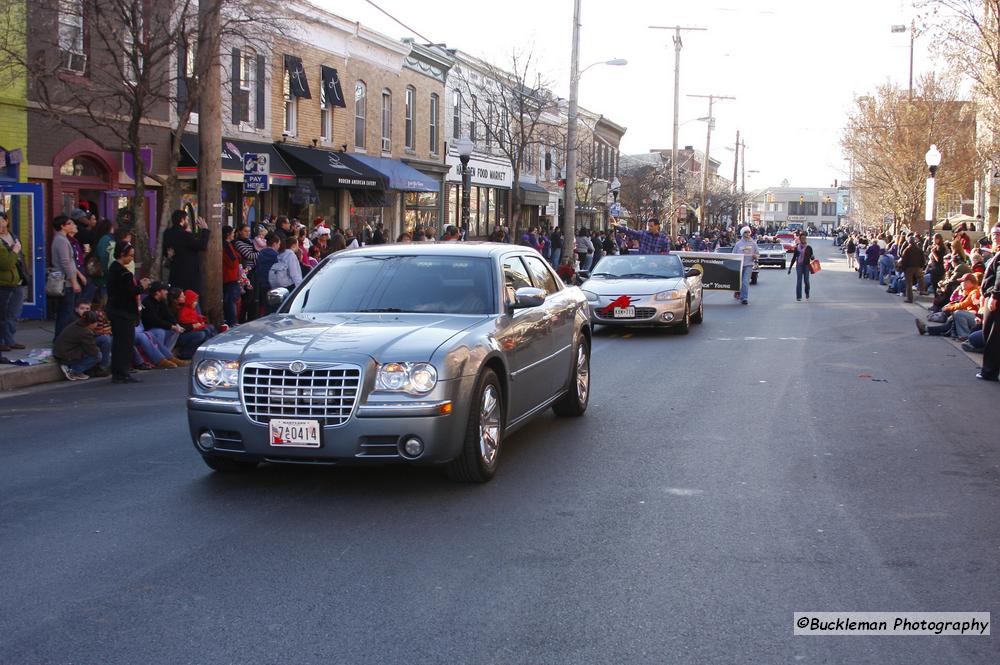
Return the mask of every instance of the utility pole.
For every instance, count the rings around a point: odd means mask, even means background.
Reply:
[[[563,231],[563,261],[572,265],[575,255],[575,223],[577,164],[577,137],[579,70],[579,52],[581,0],[574,0],[574,8],[571,55],[570,90],[568,106],[568,123],[567,127],[565,213],[562,225]]]
[[[912,103],[913,99],[913,74],[914,52],[915,30],[915,19],[911,20],[910,35],[910,51],[909,74],[909,102]]]
[[[740,197],[741,204],[740,211],[740,222],[744,222],[746,220],[745,209],[746,205],[745,192],[745,150],[746,148],[745,141],[741,141],[740,147],[742,156],[740,164],[741,166],[741,174]]]
[[[735,202],[737,198],[737,179],[740,157],[740,131],[737,129],[734,153],[735,157],[734,164],[734,173],[732,183],[732,191],[734,202],[732,220],[733,225],[739,221],[739,214]]]
[[[698,220],[699,228],[704,226],[706,210],[708,172],[710,157],[710,150],[711,134],[714,123],[713,108],[715,100],[734,100],[736,97],[717,95],[688,95],[689,97],[706,98],[709,100],[709,108],[707,124],[708,128],[707,133],[705,153],[703,162],[701,166],[702,171],[700,201]]]
[[[210,234],[208,248],[203,257],[203,267],[204,291],[201,300],[205,315],[214,323],[222,321],[222,253],[221,249],[222,221],[221,182],[222,103],[221,60],[221,0],[199,0],[199,37],[196,57],[202,59],[198,71],[203,73],[199,103],[199,113],[198,206],[199,214],[207,223]],[[189,220],[193,227],[196,220]]]
[[[650,29],[662,29],[674,31],[673,41],[675,53],[674,86],[673,131],[671,157],[670,203],[669,214],[671,218],[667,224],[667,234],[672,236],[672,226],[677,214],[677,205],[676,196],[678,173],[677,163],[678,159],[679,111],[679,86],[680,56],[683,45],[680,31],[706,31],[708,28],[690,27],[676,26],[649,26]]]

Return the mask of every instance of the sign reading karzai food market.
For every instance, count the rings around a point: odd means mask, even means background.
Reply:
[[[693,268],[698,270],[702,276],[703,288],[713,290],[736,290],[740,288],[740,284],[742,261],[742,255],[735,256],[731,254],[704,252],[671,252],[680,258],[685,269]]]

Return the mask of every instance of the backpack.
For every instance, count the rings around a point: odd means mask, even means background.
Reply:
[[[292,285],[293,281],[290,276],[287,264],[284,261],[278,260],[273,263],[268,272],[268,280],[270,288],[287,287]]]
[[[271,267],[274,266],[277,260],[277,255],[274,251],[263,250],[258,256],[257,262],[254,271],[258,281],[257,287],[264,293],[272,288],[269,279]]]

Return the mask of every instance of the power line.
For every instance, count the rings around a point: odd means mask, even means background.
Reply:
[[[390,19],[410,32],[419,37],[427,43],[433,43],[433,40],[429,39],[397,18],[381,7],[372,0],[366,0],[366,2]]]

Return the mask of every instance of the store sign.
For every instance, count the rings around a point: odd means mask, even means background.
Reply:
[[[479,160],[471,159],[468,166],[471,174],[471,181],[473,185],[482,185],[494,187],[510,188],[513,180],[513,170],[509,164],[501,164]],[[447,182],[462,182],[462,167],[460,159],[456,156],[448,155],[446,162],[451,168],[447,175]]]

